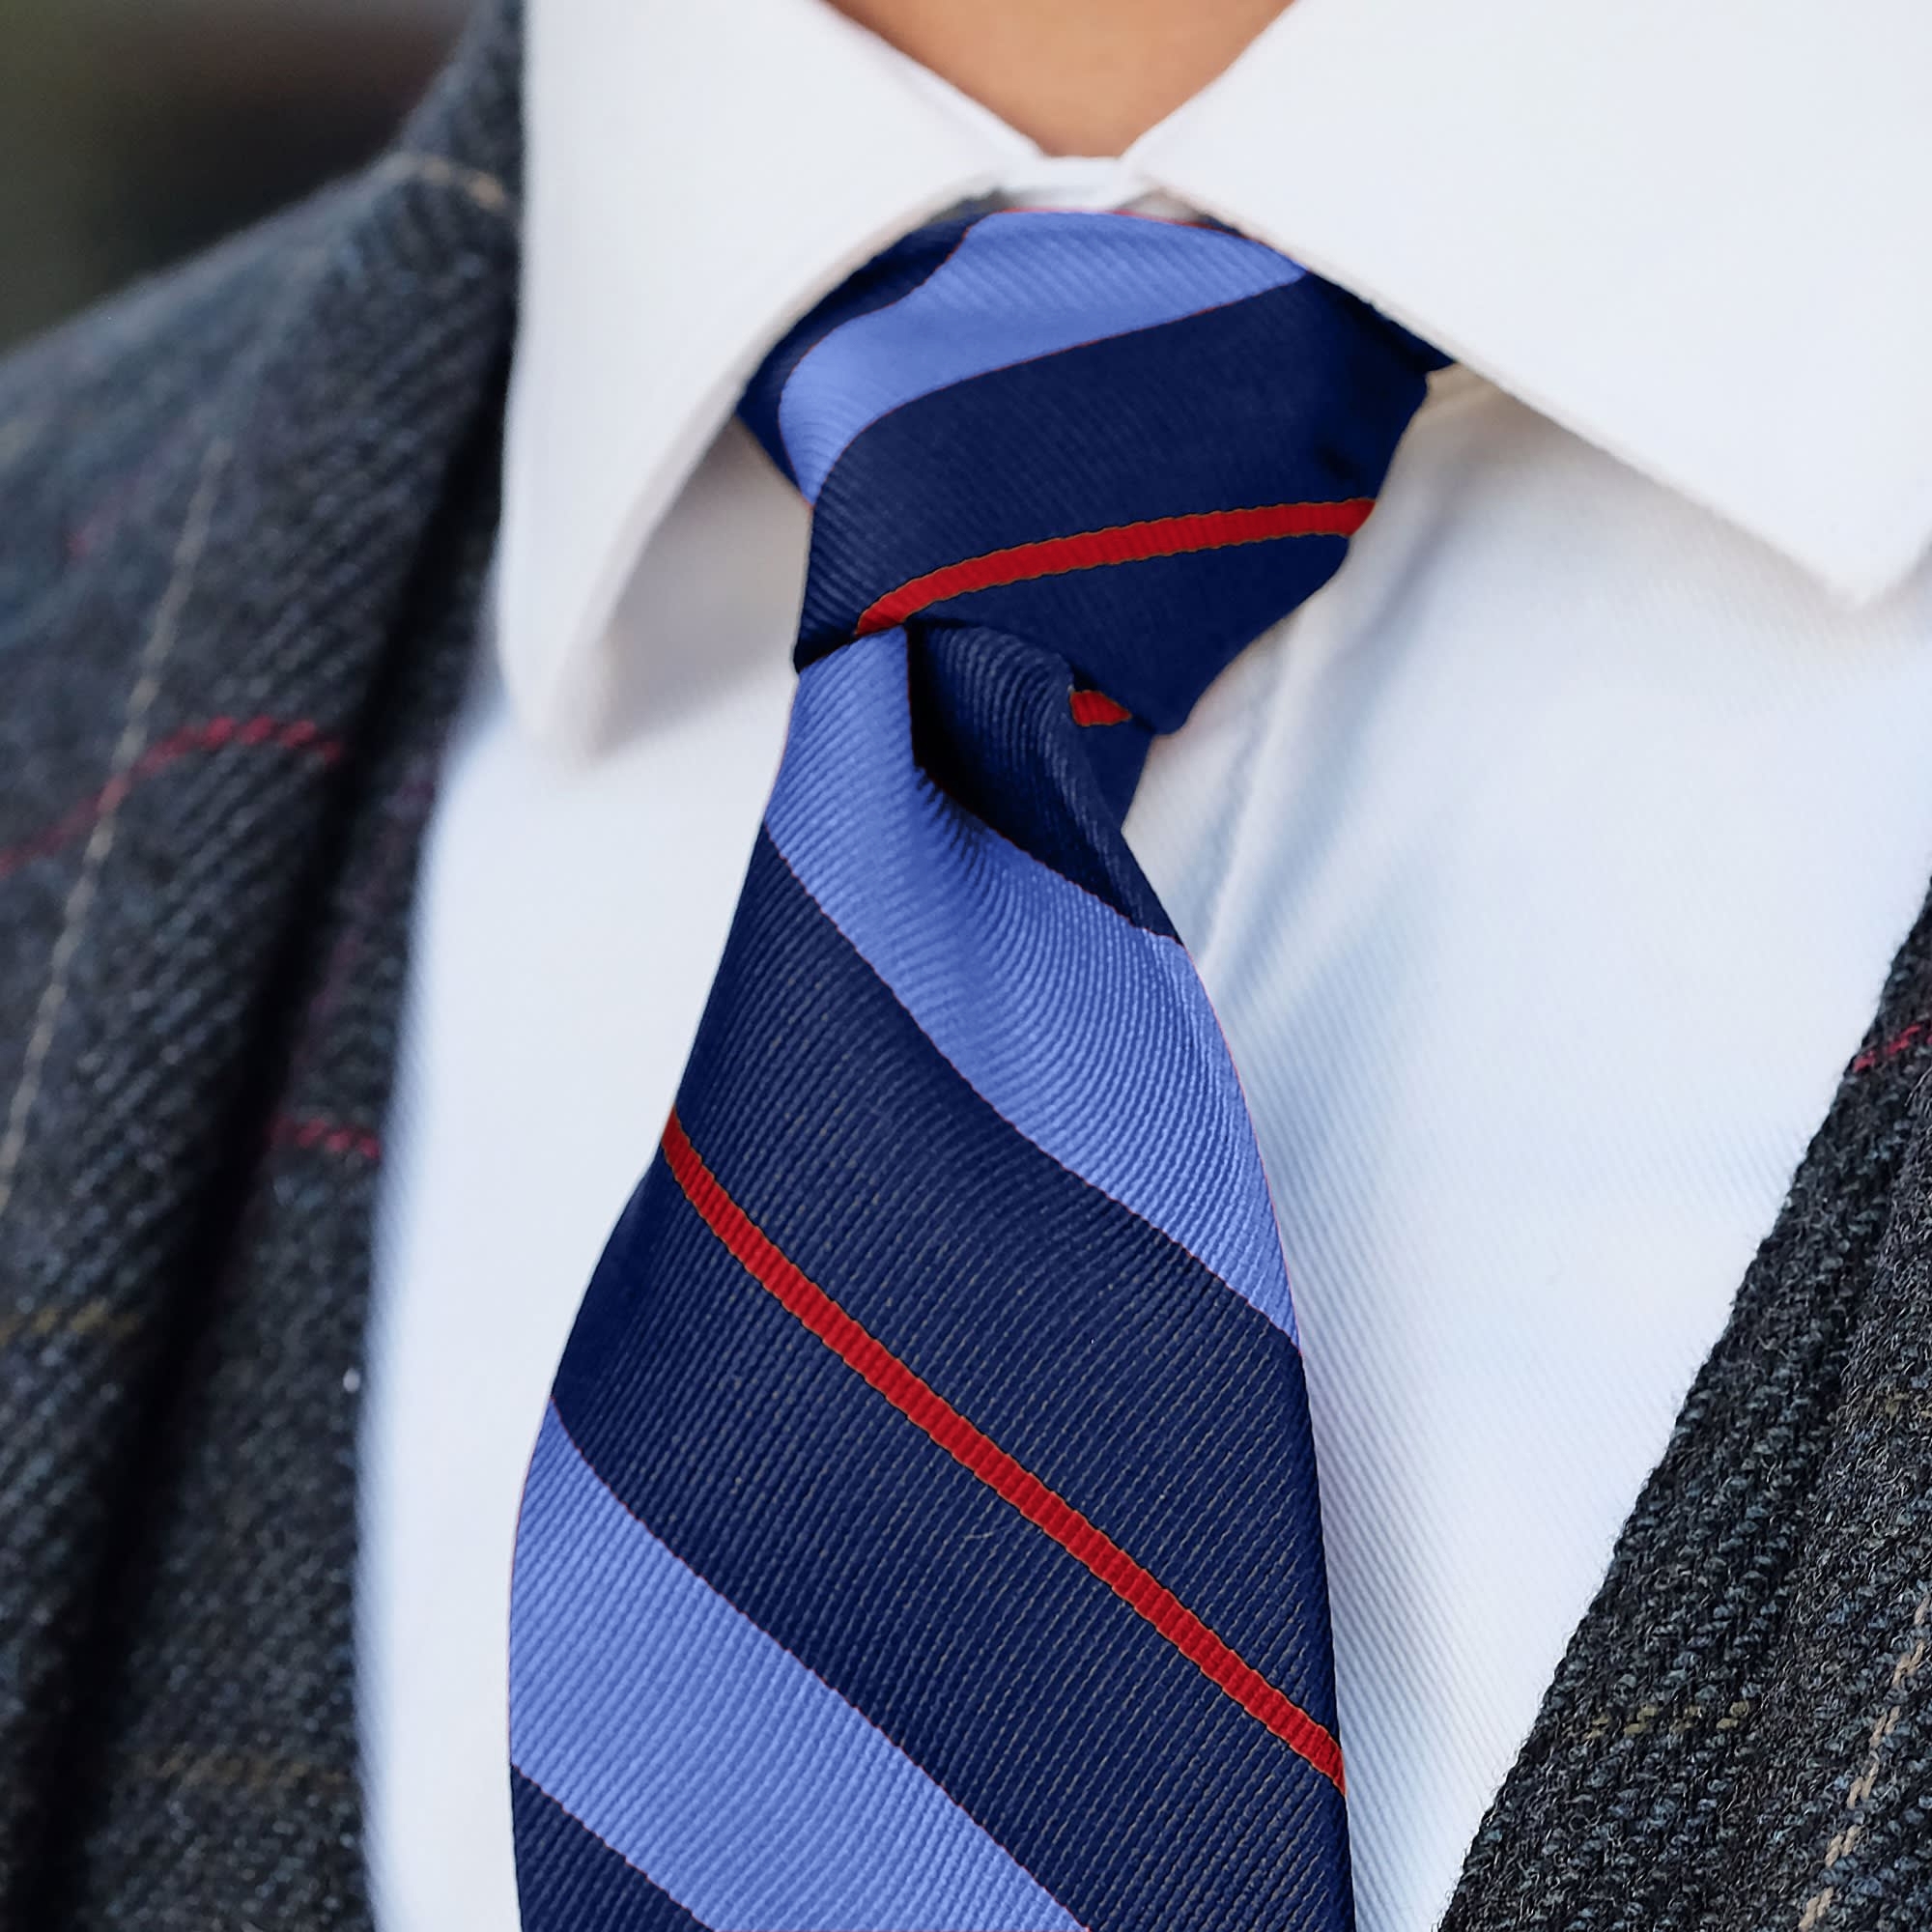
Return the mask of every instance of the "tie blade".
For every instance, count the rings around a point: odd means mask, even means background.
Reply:
[[[1120,833],[1150,734],[1177,727],[1228,659],[1338,569],[1439,356],[1321,279],[1228,232],[1107,215],[995,214],[936,225],[890,250],[798,326],[753,379],[742,413],[815,505],[792,737],[664,1149],[612,1234],[565,1352],[524,1502],[512,1614],[512,1734],[520,1869],[528,1932],[706,1925],[716,1932],[1348,1932],[1353,1913],[1313,1441],[1286,1270],[1240,1087],[1199,979]]]
[[[1339,1927],[1348,1905],[1343,1804],[1320,1747],[1334,1725],[1311,1457],[1297,1357],[1289,1336],[1177,1243],[1033,1144],[972,1090],[767,843],[761,848],[685,1088],[684,1128],[647,1181],[607,1252],[558,1379],[556,1404],[583,1456],[681,1563],[878,1729],[1081,1925]],[[923,1869],[922,1846],[900,1838],[897,1856]]]

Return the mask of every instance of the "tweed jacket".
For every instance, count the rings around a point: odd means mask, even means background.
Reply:
[[[394,149],[356,180],[34,346],[0,370],[0,1928],[367,1928],[355,1704],[355,1446],[371,1232],[418,847],[476,626],[490,547],[518,272],[520,19],[503,3],[487,10]],[[1451,1932],[1641,1927],[1727,1932],[1920,1932],[1932,1923],[1932,923],[1921,918],[1555,1679],[1530,1739],[1480,1832],[1447,1918]],[[1402,1606],[1417,1645],[1430,1643],[1429,1605]]]

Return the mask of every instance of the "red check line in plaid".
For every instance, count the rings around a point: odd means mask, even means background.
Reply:
[[[342,741],[325,734],[313,721],[260,717],[244,720],[222,716],[183,727],[151,746],[132,765],[49,825],[14,844],[0,849],[0,881],[35,860],[50,855],[115,811],[136,786],[191,754],[218,752],[228,747],[266,748],[306,753],[327,765],[341,755]]]
[[[1932,1021],[1920,1020],[1913,1023],[1879,1045],[1861,1052],[1852,1062],[1851,1072],[1862,1073],[1909,1050],[1932,1035]]]
[[[270,1137],[272,1144],[376,1161],[382,1159],[382,1139],[373,1131],[325,1118],[282,1116],[273,1121]]]

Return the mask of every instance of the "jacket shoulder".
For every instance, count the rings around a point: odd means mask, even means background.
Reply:
[[[106,532],[146,508],[144,481],[165,466],[168,454],[199,433],[227,374],[260,349],[276,326],[278,308],[306,253],[327,243],[350,187],[332,190],[106,300],[0,359],[0,652],[74,577],[85,577]]]

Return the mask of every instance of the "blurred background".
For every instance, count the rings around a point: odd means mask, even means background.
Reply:
[[[468,10],[469,0],[0,0],[0,351],[146,271],[190,252],[361,162],[382,146],[437,68]]]

